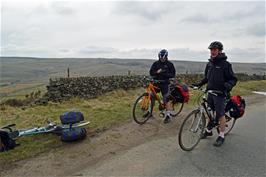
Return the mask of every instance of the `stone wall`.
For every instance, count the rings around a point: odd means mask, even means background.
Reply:
[[[137,88],[143,86],[143,80],[144,76],[106,76],[102,77],[89,77],[67,78],[60,78],[50,79],[50,83],[47,87],[47,91],[46,95],[50,101],[58,101],[67,100],[74,97],[85,98],[94,98],[107,92],[119,89],[124,89],[126,90],[132,88]]]
[[[93,77],[89,77],[67,78],[58,78],[50,79],[50,83],[47,87],[47,92],[45,96],[48,100],[57,102],[59,101],[68,100],[75,97],[83,98],[87,99],[94,98],[107,92],[119,89],[126,89],[124,90],[142,87],[146,80],[143,75],[135,75],[133,76],[115,76]],[[189,84],[197,82],[203,78],[203,74],[180,74],[176,76],[178,81]],[[257,80],[266,79],[265,76],[261,76],[253,75],[250,76],[245,74],[237,74],[238,79],[242,81],[249,80]]]

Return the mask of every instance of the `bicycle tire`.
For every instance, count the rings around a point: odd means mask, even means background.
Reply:
[[[226,115],[225,114],[226,118],[226,124],[224,134],[226,136],[230,133],[234,126],[236,121],[236,119]],[[220,133],[219,127],[218,125],[216,129],[218,134]]]
[[[226,118],[226,123],[225,132],[225,136],[226,136],[230,133],[234,126],[236,121],[236,119],[226,115],[225,114]]]
[[[185,103],[173,103],[172,106],[173,109],[171,113],[171,116],[175,117],[180,114],[183,108],[184,104]],[[177,107],[176,111],[175,108],[175,107]],[[181,107],[176,106],[178,105]]]
[[[194,110],[189,114],[188,115],[184,120],[180,128],[178,136],[178,140],[179,146],[180,146],[182,150],[186,151],[190,151],[194,149],[198,144],[200,140],[204,130],[206,123],[205,115],[200,113],[200,111],[201,110],[198,109]],[[182,136],[186,133],[185,130],[186,127],[191,119],[192,121],[192,123],[189,129],[189,132],[193,134],[191,135],[196,135],[194,134],[199,133],[198,137],[197,135],[192,145],[187,145],[189,144],[185,143],[188,139]],[[191,131],[190,131],[192,127],[196,125],[198,119],[200,119],[199,130],[198,129],[195,133]],[[199,117],[198,118],[196,114],[202,115]],[[192,119],[193,118],[197,119],[196,120],[196,121]],[[189,140],[191,140],[190,138]]]
[[[146,123],[149,119],[150,117],[150,115],[144,117],[145,114],[148,114],[149,110],[149,106],[151,106],[150,110],[153,110],[153,106],[151,102],[151,99],[148,99],[149,94],[147,93],[143,93],[142,95],[137,98],[134,104],[132,114],[133,112],[133,118],[135,122],[141,125]],[[139,113],[140,115],[137,114]]]

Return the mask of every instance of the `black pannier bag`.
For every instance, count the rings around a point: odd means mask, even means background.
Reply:
[[[17,145],[15,141],[16,140],[14,140],[10,137],[8,132],[1,130],[0,131],[0,152],[8,151],[9,150],[14,149]]]

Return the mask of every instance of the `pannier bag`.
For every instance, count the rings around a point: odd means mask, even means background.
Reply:
[[[175,102],[183,103],[187,103],[189,100],[189,90],[187,85],[175,85],[171,90],[171,95],[173,98]]]
[[[75,128],[67,129],[63,130],[61,137],[61,140],[65,142],[71,142],[83,139],[86,137],[86,129],[84,128],[77,127]]]
[[[14,149],[17,145],[15,141],[16,140],[14,140],[10,137],[8,132],[1,130],[0,131],[0,152],[8,151],[9,150]]]
[[[77,112],[71,111],[72,112],[67,112],[64,114],[60,116],[61,123],[64,124],[72,124],[80,122],[84,120],[84,117],[82,113],[81,112]]]
[[[236,96],[232,96],[226,106],[226,112],[228,112],[229,110],[230,117],[237,118],[239,118],[243,116],[245,112],[245,105],[246,107],[245,101],[241,96],[237,95]]]

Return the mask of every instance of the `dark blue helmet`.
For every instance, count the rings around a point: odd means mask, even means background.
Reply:
[[[217,49],[221,51],[223,50],[223,44],[222,43],[218,41],[216,41],[212,42],[209,46],[208,49]]]
[[[162,49],[158,54],[158,58],[161,59],[167,59],[168,57],[168,51],[166,49]]]

